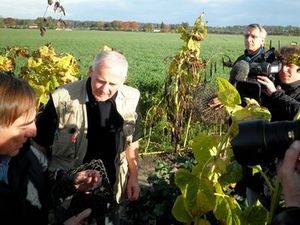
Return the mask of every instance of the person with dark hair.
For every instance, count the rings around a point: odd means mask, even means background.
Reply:
[[[48,224],[48,214],[51,207],[51,190],[52,184],[55,185],[54,180],[50,180],[50,176],[47,169],[47,163],[44,157],[35,149],[30,146],[29,139],[36,135],[36,127],[35,123],[36,111],[36,98],[34,90],[24,81],[16,78],[11,75],[0,73],[0,170],[0,210],[1,224],[6,224],[15,225],[19,224],[44,225]],[[101,178],[97,171],[88,170],[77,173],[74,177],[70,177],[70,185],[76,190],[87,191],[100,184]],[[69,219],[64,224],[73,225],[79,225],[92,211],[88,209]]]
[[[112,190],[113,202],[108,202],[110,206],[117,207],[110,211],[117,211],[118,204],[126,199],[130,201],[138,200],[140,189],[138,182],[138,154],[139,140],[141,136],[140,121],[141,116],[138,107],[140,93],[137,89],[124,85],[127,78],[128,63],[124,55],[114,50],[104,50],[96,55],[93,64],[88,73],[89,77],[85,79],[60,87],[52,93],[50,99],[42,113],[37,117],[37,137],[34,139],[36,147],[47,154],[49,158],[49,166],[50,170],[68,169],[73,169],[79,166],[83,163],[88,163],[95,159],[101,159],[105,167]],[[104,220],[109,218],[98,218],[98,223],[104,224]],[[107,210],[105,206],[103,209],[99,209],[98,216]],[[117,218],[118,214],[113,217]]]
[[[300,108],[300,50],[299,46],[293,45],[289,45],[281,48],[279,52],[279,59],[282,64],[282,66],[278,74],[278,85],[275,86],[274,82],[265,76],[257,76],[258,82],[263,86],[263,90],[266,95],[262,100],[262,105],[268,108],[272,116],[272,121],[293,120]]]
[[[257,76],[257,81],[261,84],[263,93],[261,100],[261,105],[267,108],[271,114],[271,121],[293,120],[300,108],[300,50],[299,46],[289,45],[291,46],[285,46],[280,49],[278,57],[282,65],[278,73],[276,84],[266,76]],[[268,208],[270,205],[271,192],[263,178],[259,173],[253,175],[251,169],[243,168],[244,174],[244,178],[242,184],[246,185],[247,198],[250,203],[254,203],[258,198],[264,206]],[[273,179],[276,175],[276,166],[275,162],[269,162],[261,165],[264,172],[269,178]]]

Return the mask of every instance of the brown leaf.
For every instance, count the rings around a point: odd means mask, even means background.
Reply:
[[[54,5],[54,12],[56,12],[56,11],[60,6],[60,4],[57,0]]]
[[[53,4],[53,0],[48,0],[48,5],[52,6],[51,5]]]
[[[42,26],[40,28],[40,35],[43,36],[44,36],[46,32],[46,28]]]
[[[61,5],[59,6],[61,7],[59,7],[64,16],[66,15],[64,7]]]

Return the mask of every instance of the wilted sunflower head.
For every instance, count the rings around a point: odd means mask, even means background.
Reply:
[[[287,64],[294,64],[298,66],[300,66],[300,47],[296,45],[289,45],[291,46],[287,46],[283,47],[280,49],[279,58],[280,59],[282,63]]]

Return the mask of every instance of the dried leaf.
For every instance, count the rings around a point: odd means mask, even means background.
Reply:
[[[61,5],[60,4],[60,8],[59,6],[61,12],[62,12],[64,16],[66,15],[64,7]]]
[[[54,5],[54,12],[56,12],[56,11],[60,6],[60,4],[57,0]]]
[[[42,26],[40,28],[40,35],[43,36],[44,36],[46,32],[46,28]]]

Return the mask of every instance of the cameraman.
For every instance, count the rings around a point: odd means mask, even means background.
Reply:
[[[234,64],[236,64],[238,61],[243,60],[247,61],[248,63],[257,62],[261,62],[262,58],[261,58],[266,51],[264,47],[267,34],[266,30],[260,25],[258,24],[249,24],[246,28],[246,29],[243,35],[244,37],[244,43],[245,49],[244,54],[238,57]]]
[[[271,113],[272,117],[272,121],[292,120],[300,108],[300,50],[299,46],[292,45],[290,46],[286,46],[280,49],[280,53],[279,58],[282,63],[282,67],[278,74],[278,84],[276,88],[275,85],[268,77],[264,76],[257,76],[257,80],[263,87],[263,91],[265,94],[262,99],[262,105],[268,108]]]
[[[280,49],[279,55],[279,59],[282,63],[282,67],[277,76],[278,84],[276,88],[275,85],[267,76],[257,76],[257,80],[262,86],[263,93],[261,100],[261,105],[268,108],[272,116],[272,121],[292,120],[295,116],[300,108],[300,60],[300,48],[297,46],[287,46]],[[247,188],[246,190],[248,202],[252,205],[258,198],[263,204],[263,205],[268,207],[270,203],[270,192],[265,184],[264,179],[258,174],[252,175],[251,171],[244,167],[244,184]],[[268,164],[261,165],[265,173],[270,177],[274,177],[276,173],[276,165],[273,163],[266,163]]]
[[[294,225],[299,224],[300,218],[300,160],[299,162],[300,156],[300,141],[294,141],[287,151],[286,151],[284,159],[278,170],[278,175],[280,179],[282,186],[282,192],[284,196],[285,201],[286,209],[277,215],[273,221],[272,225]]]
[[[257,24],[249,24],[243,34],[244,38],[244,42],[245,50],[243,55],[239,56],[233,64],[233,67],[230,73],[230,76],[229,80],[232,85],[236,82],[237,77],[243,77],[248,75],[248,73],[244,67],[234,66],[239,62],[244,61],[249,63],[249,64],[253,62],[260,62],[263,60],[265,52],[266,52],[264,45],[265,45],[265,39],[267,35],[266,31],[261,25]],[[209,107],[211,107],[217,110],[218,109],[223,107],[223,106],[217,97],[213,97],[208,103]]]

